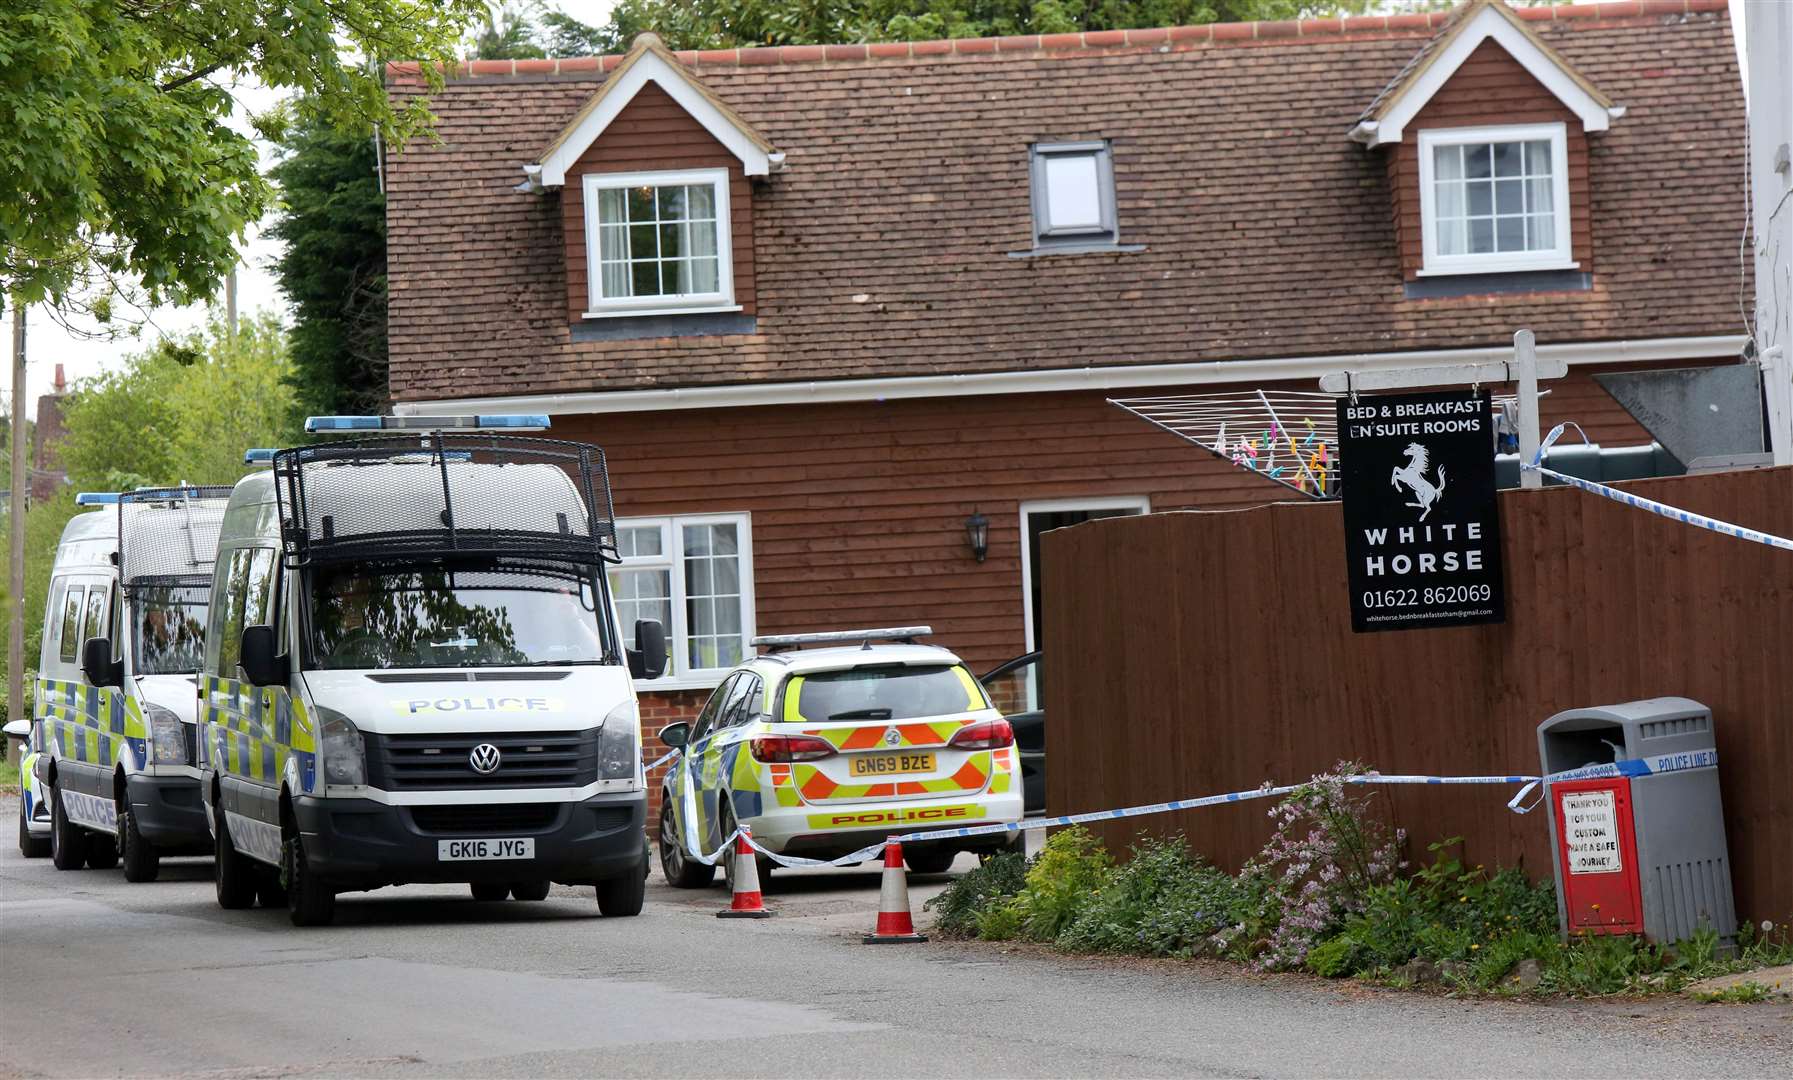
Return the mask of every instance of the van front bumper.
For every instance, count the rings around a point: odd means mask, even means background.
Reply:
[[[197,776],[132,773],[126,775],[126,791],[138,829],[142,836],[165,853],[210,852],[212,848],[211,834],[201,795],[200,781]]]
[[[646,796],[641,792],[596,795],[581,802],[534,804],[494,803],[415,805],[393,805],[366,799],[298,798],[293,803],[309,869],[341,890],[371,889],[407,883],[476,883],[548,880],[567,885],[586,885],[643,873],[646,867]],[[438,856],[441,841],[532,838],[535,857],[528,859],[443,860]]]

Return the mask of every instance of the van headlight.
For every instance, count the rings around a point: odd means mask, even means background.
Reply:
[[[144,713],[150,736],[151,762],[158,765],[186,765],[189,761],[185,726],[179,717],[169,709],[145,702]]]
[[[367,782],[364,739],[358,729],[342,714],[330,709],[321,709],[321,748],[325,781],[327,785],[348,786],[365,786]]]
[[[640,763],[639,728],[636,702],[629,700],[618,705],[606,715],[598,737],[599,776],[605,780],[633,779],[637,774]]]

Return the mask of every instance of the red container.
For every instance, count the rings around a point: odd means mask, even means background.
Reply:
[[[1643,933],[1643,916],[1629,777],[1558,782],[1551,785],[1552,812],[1556,815],[1557,857],[1569,932],[1583,934]]]

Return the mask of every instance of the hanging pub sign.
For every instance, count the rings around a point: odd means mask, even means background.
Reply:
[[[1353,630],[1360,632],[1446,627],[1505,621],[1489,392],[1477,390],[1341,398],[1337,405],[1343,507]]]

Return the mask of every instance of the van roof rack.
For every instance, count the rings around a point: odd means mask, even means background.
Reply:
[[[750,644],[757,647],[764,646],[773,654],[811,644],[838,644],[848,642],[859,642],[869,649],[872,641],[894,641],[913,644],[917,638],[932,635],[931,626],[917,626],[848,630],[782,635],[765,635],[752,638]]]
[[[480,430],[521,431],[541,431],[550,428],[550,416],[543,414],[475,414],[446,416],[398,415],[313,416],[306,419],[305,431],[309,433],[335,432]]]

